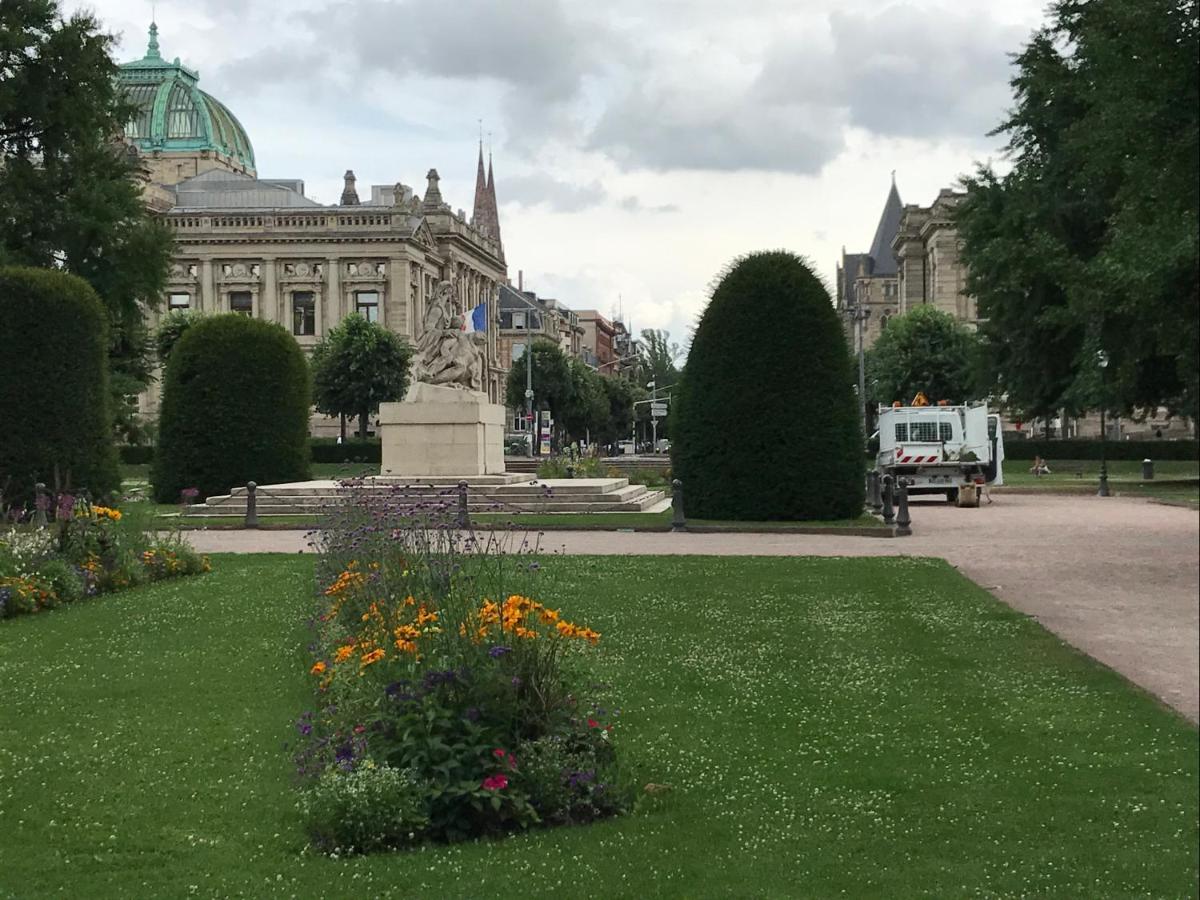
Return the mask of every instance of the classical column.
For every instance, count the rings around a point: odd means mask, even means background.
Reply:
[[[200,293],[198,306],[199,310],[208,313],[217,312],[217,304],[212,260],[206,259],[201,262]]]
[[[394,256],[388,259],[387,266],[386,296],[382,299],[385,304],[385,310],[381,318],[386,328],[399,335],[405,334],[406,319],[405,308],[408,290],[407,265],[403,258]]]
[[[325,289],[319,301],[317,320],[317,334],[324,334],[322,323],[328,315],[334,324],[342,318],[342,294],[340,264],[340,260],[336,258],[329,258],[326,263],[325,280]]]
[[[261,288],[258,315],[268,321],[281,323],[287,327],[286,319],[280,313],[278,293],[276,282],[276,261],[272,256],[262,259],[261,266]]]

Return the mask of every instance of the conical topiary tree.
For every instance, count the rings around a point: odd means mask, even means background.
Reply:
[[[682,479],[688,517],[737,520],[803,520],[852,518],[862,514],[864,502],[864,448],[850,357],[844,334],[825,286],[802,259],[786,251],[754,253],[735,262],[717,285],[696,329],[679,389],[673,397],[672,457],[675,477]]]
[[[310,410],[310,379],[308,363],[295,339],[278,325],[234,314],[205,317],[190,325],[170,351],[164,376],[158,447],[152,473],[155,499],[162,503],[178,502],[183,489],[197,488],[201,498],[221,493],[252,480],[262,484],[309,480],[311,476],[308,436]]]

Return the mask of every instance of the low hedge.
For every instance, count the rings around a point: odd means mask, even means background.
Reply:
[[[1195,440],[1141,440],[1137,441],[1103,441],[1106,458],[1110,460],[1141,460],[1147,458],[1158,461],[1193,461],[1200,458],[1200,444]],[[1051,460],[1098,460],[1101,456],[1101,441],[1095,439],[1077,440],[1010,440],[1006,438],[1004,446],[1005,459],[1032,460],[1036,455]]]
[[[312,461],[316,463],[342,463],[346,462],[365,463],[381,463],[381,442],[377,440],[350,440],[339,445],[335,438],[312,438],[310,442]]]

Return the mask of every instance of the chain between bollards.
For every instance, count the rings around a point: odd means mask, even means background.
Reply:
[[[894,523],[893,492],[893,476],[889,474],[885,474],[882,478],[883,489],[882,492],[882,513],[884,524],[890,526]]]
[[[673,512],[671,532],[684,532],[687,530],[684,507],[683,485],[681,479],[674,479],[672,482],[672,508]]]
[[[469,529],[471,526],[469,515],[468,500],[468,484],[464,479],[458,482],[458,501],[457,526],[461,529]]]
[[[257,485],[255,481],[249,481],[246,485],[247,498],[246,502],[245,525],[246,528],[258,528],[259,524],[256,499]]]
[[[898,536],[908,536],[912,534],[911,523],[908,502],[908,484],[907,479],[901,477],[898,481],[898,510],[895,533]]]

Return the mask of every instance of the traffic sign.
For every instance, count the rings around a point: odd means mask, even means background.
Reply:
[[[651,403],[651,413],[659,413],[666,414],[668,407],[666,402],[655,401]]]
[[[667,409],[660,407],[652,407],[650,414],[652,418],[663,418],[667,416]]]

